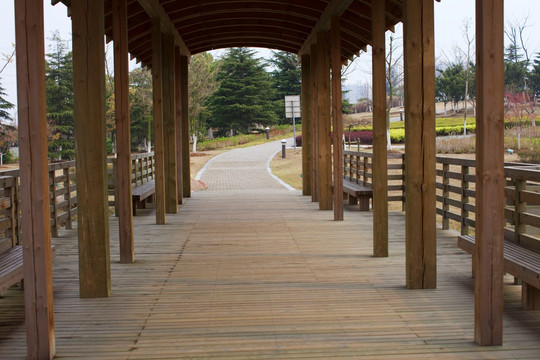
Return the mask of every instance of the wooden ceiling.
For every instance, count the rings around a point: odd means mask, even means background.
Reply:
[[[129,53],[145,66],[151,66],[152,51],[151,40],[152,18],[160,17],[162,30],[174,33],[177,45],[181,47],[181,52],[188,55],[216,49],[245,46],[268,48],[297,53],[309,52],[310,46],[317,32],[328,30],[332,15],[339,15],[341,20],[342,60],[346,61],[366,48],[371,42],[371,2],[380,0],[128,0],[128,23]],[[388,30],[403,19],[402,5],[403,0],[386,0],[386,24]],[[109,40],[112,39],[112,0],[105,0],[105,32]],[[68,7],[71,0],[62,0]],[[51,0],[54,4],[60,0]]]

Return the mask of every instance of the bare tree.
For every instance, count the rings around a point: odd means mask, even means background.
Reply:
[[[465,85],[464,108],[464,122],[463,135],[466,136],[467,130],[466,131],[467,121],[467,104],[469,100],[469,94],[471,74],[471,65],[474,55],[473,48],[474,50],[475,37],[471,34],[472,20],[469,18],[465,18],[463,21],[463,36],[466,42],[465,61]],[[473,105],[474,108],[474,102]]]
[[[385,59],[386,65],[386,79],[388,90],[388,94],[386,112],[387,145],[387,149],[390,150],[392,149],[390,133],[390,114],[393,104],[394,96],[397,90],[401,89],[403,85],[403,77],[404,73],[403,68],[403,53],[399,51],[399,42],[396,42],[397,38],[394,38],[394,35],[390,35]]]

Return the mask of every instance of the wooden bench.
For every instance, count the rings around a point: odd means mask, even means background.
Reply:
[[[142,209],[146,208],[146,202],[148,198],[152,198],[155,192],[155,181],[153,180],[133,188],[132,192],[133,210],[133,215],[136,216],[136,208],[142,208]]]
[[[522,281],[522,305],[525,310],[540,310],[540,253],[530,249],[525,248],[508,240],[505,240],[503,253],[504,255],[504,271],[514,276]],[[467,235],[462,235],[458,237],[458,247],[473,255],[475,252],[475,237]],[[473,275],[474,273],[474,259],[473,261]]]
[[[373,189],[369,187],[356,183],[346,179],[343,179],[343,193],[348,195],[349,204],[354,205],[359,204],[360,211],[370,211],[369,201],[373,196]]]
[[[4,252],[0,254],[0,293],[4,291],[15,284],[23,279],[23,250],[22,246],[18,245],[10,248]],[[55,253],[55,249],[53,245],[52,250],[52,256],[54,259]]]

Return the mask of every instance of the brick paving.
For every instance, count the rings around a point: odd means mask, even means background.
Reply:
[[[280,191],[287,189],[273,177],[267,170],[267,162],[276,152],[281,151],[281,141],[273,141],[265,144],[250,147],[231,150],[212,159],[202,174],[200,179],[208,185],[208,191],[239,190],[271,190]],[[288,142],[293,141],[289,139]]]

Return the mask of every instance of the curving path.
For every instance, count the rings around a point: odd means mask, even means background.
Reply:
[[[281,151],[281,141],[274,141],[264,144],[245,148],[235,149],[219,155],[210,160],[197,176],[197,178],[205,182],[208,186],[208,191],[241,190],[274,190],[278,191],[294,189],[273,175],[269,169],[269,162],[277,152]],[[292,139],[288,139],[288,143],[292,143]]]

